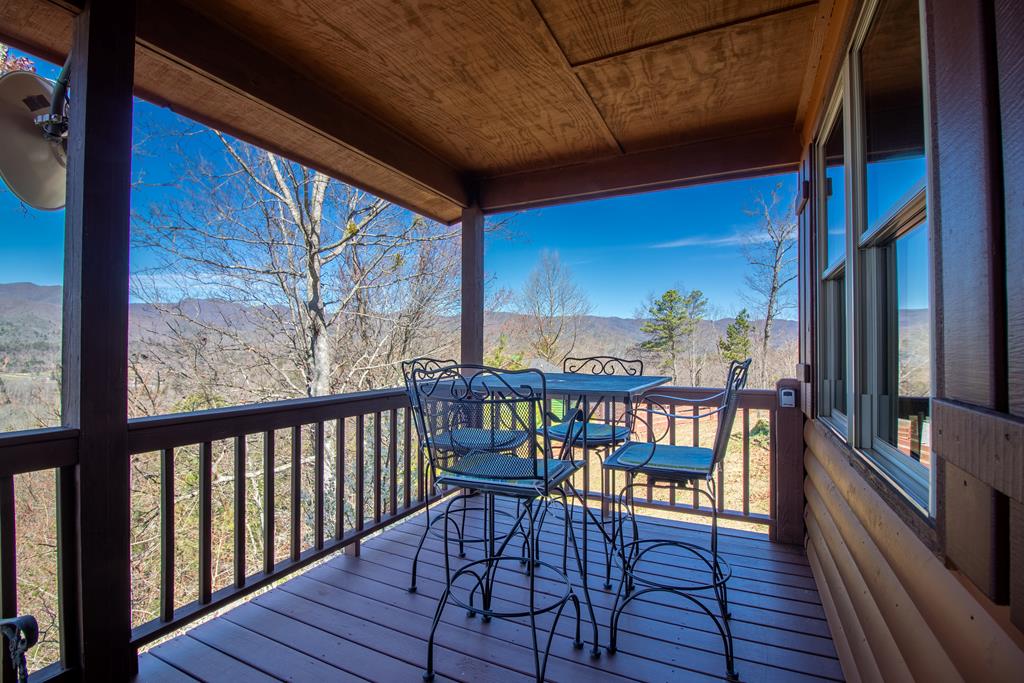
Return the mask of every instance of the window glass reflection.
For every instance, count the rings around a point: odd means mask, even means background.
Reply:
[[[830,268],[843,259],[845,252],[845,163],[843,125],[842,120],[843,114],[841,109],[824,144],[825,170],[825,182],[826,204],[825,208],[826,244],[826,269]]]
[[[865,119],[866,183],[867,230],[871,230],[923,186],[925,174],[924,137],[924,120],[918,0],[883,0],[862,48],[861,63]]]

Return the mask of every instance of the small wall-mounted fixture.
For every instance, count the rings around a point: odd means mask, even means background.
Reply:
[[[796,392],[794,389],[786,388],[781,388],[778,392],[778,403],[780,408],[796,408]]]

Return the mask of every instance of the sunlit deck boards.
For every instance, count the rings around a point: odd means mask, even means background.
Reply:
[[[424,519],[420,515],[364,543],[360,557],[338,556],[233,610],[141,655],[139,681],[200,680],[322,680],[419,681],[435,602],[443,584],[441,542],[429,536],[420,564],[419,592],[407,593],[409,567]],[[765,535],[724,530],[719,540],[735,571],[730,587],[738,671],[743,681],[838,680],[842,676],[811,572],[802,549],[771,544]],[[547,672],[549,680],[640,681],[712,680],[725,675],[721,643],[709,619],[680,601],[656,594],[635,601],[622,621],[618,653],[594,658],[571,647],[572,619],[568,610],[560,622]],[[529,625],[496,620],[486,625],[450,605],[438,631],[436,656],[437,680],[484,681],[528,681],[533,675]],[[604,559],[594,543],[590,549],[592,596],[604,643],[612,594],[601,589]],[[707,540],[707,527],[646,518],[642,526],[647,535]],[[672,551],[660,554],[653,571],[667,575],[693,565]],[[560,538],[552,524],[541,552],[553,553]],[[505,573],[502,580],[514,585],[519,574]],[[478,548],[468,547],[469,560],[479,556]],[[540,590],[552,589],[555,584],[541,580]]]

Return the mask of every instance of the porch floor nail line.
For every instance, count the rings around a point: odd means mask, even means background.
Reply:
[[[429,537],[421,555],[421,590],[413,595],[405,590],[409,564],[423,526],[423,516],[414,516],[364,542],[361,557],[339,555],[197,627],[140,655],[138,683],[208,680],[418,680],[443,569],[440,540]],[[805,554],[798,547],[776,546],[756,532],[721,529],[722,552],[738,570],[733,613],[741,678],[774,681],[838,680],[842,675]],[[595,659],[571,647],[571,613],[558,624],[548,674],[552,680],[632,681],[637,680],[720,680],[724,674],[724,659],[715,647],[713,625],[700,626],[702,611],[671,601],[658,601],[656,594],[635,600],[623,620],[619,653]],[[436,649],[438,681],[528,681],[533,677],[529,627],[526,623],[497,620],[485,624],[450,606],[443,616]],[[707,539],[706,525],[643,516],[640,522],[643,533],[700,542]],[[603,590],[603,547],[592,538],[587,559],[591,572],[591,593],[599,622],[606,619],[612,594]],[[685,556],[668,551],[652,553],[652,575],[668,576],[679,560],[688,572]],[[498,576],[509,603],[523,602],[518,577],[512,572]],[[554,555],[560,536],[544,528],[544,548]],[[544,595],[551,587],[541,574],[538,588]],[[607,624],[599,623],[602,640],[607,638]],[[471,560],[479,549],[466,546]],[[469,520],[474,529],[480,520]]]

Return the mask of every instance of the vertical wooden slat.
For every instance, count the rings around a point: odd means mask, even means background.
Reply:
[[[720,511],[725,509],[725,482],[724,478],[725,460],[724,458],[723,461],[719,463],[717,474],[717,492],[718,508]]]
[[[412,461],[411,450],[412,445],[411,432],[411,419],[412,417],[410,408],[403,408],[403,440],[404,448],[403,452],[404,460],[403,494],[404,507],[408,508],[412,505],[411,494],[411,479],[412,475],[411,468]]]
[[[425,453],[425,445],[419,443],[419,435],[417,434],[416,456],[417,468],[417,500],[422,502],[427,494],[426,490],[427,478],[428,474]]]
[[[389,413],[389,433],[388,456],[388,483],[390,495],[389,498],[389,507],[388,511],[390,515],[397,514],[398,469],[397,460],[397,443],[398,439],[397,424],[397,409],[392,409]]]
[[[651,443],[654,439],[654,432],[653,427],[654,415],[650,413],[647,413],[646,430],[646,441]],[[649,475],[647,475],[646,499],[649,502],[653,501],[653,482]],[[646,404],[647,409],[650,410],[652,406],[649,400]]]
[[[317,422],[315,426],[315,486],[314,499],[315,503],[314,522],[314,536],[316,549],[320,549],[324,547],[325,534],[324,529],[324,517],[325,513],[324,504],[324,462],[325,458],[324,449],[325,430],[323,422]]]
[[[696,419],[691,420],[692,426],[692,444],[694,447],[698,447],[700,438],[699,431],[699,420]],[[693,509],[698,509],[700,506],[700,502],[696,486],[694,486],[692,497],[692,505]],[[696,416],[699,412],[699,405],[695,404],[692,408],[692,415]]]
[[[291,430],[291,467],[290,494],[291,501],[290,508],[290,553],[292,561],[298,561],[301,551],[301,521],[302,515],[301,492],[301,480],[302,432],[300,426],[293,426]]]
[[[336,453],[335,476],[335,529],[334,533],[335,539],[341,539],[344,533],[345,525],[345,517],[346,447],[345,440],[346,436],[345,423],[345,418],[339,418],[336,422]]]
[[[174,609],[175,563],[175,529],[174,500],[175,496],[174,471],[175,452],[173,447],[160,451],[160,474],[161,478],[160,507],[161,522],[160,557],[161,572],[160,595],[160,616],[163,621],[172,621]]]
[[[669,441],[670,445],[676,445],[676,420],[672,418],[669,418]],[[675,482],[670,483],[670,504],[674,506],[677,504],[677,486]],[[669,406],[669,413],[674,416],[676,415],[676,406],[674,403]]]
[[[0,481],[0,618],[9,618],[17,616],[17,564],[16,557],[14,476],[1,476]],[[4,683],[12,682],[16,680],[10,658],[8,654],[7,642],[4,638],[0,650],[0,680]]]
[[[92,680],[128,680],[134,675],[136,659],[131,645],[131,593],[130,462],[127,451],[127,387],[131,166],[135,39],[135,4],[86,1],[73,21],[70,110],[74,112],[68,137],[67,194],[65,217],[61,386],[62,424],[79,429],[79,458],[75,480],[78,487],[74,523],[63,526],[66,532],[77,529],[76,585],[71,591],[78,609],[64,613],[79,621],[72,627],[77,658]]]
[[[749,409],[743,407],[742,420],[742,447],[743,451],[742,468],[742,509],[744,515],[749,515],[749,478],[750,442]]]
[[[64,467],[56,471],[56,479],[58,500],[57,513],[57,533],[58,551],[57,560],[58,576],[58,602],[60,613],[60,642],[61,660],[65,668],[73,669],[81,666],[79,643],[78,589],[77,553],[78,535],[75,522],[78,496],[75,467]]]
[[[199,471],[199,547],[198,551],[199,569],[199,601],[204,604],[210,602],[212,591],[212,443],[208,441],[200,444]]]
[[[373,431],[374,435],[373,454],[373,517],[375,523],[379,523],[382,518],[382,413],[378,410],[374,416],[374,427]]]
[[[355,465],[356,473],[356,513],[355,527],[357,531],[363,530],[365,523],[365,415],[359,414],[356,420],[356,461]],[[357,557],[359,553],[359,540],[353,544],[353,552]]]
[[[263,505],[264,509],[263,530],[264,554],[264,571],[267,575],[273,572],[275,561],[275,433],[267,430],[264,434],[264,451],[263,456],[264,478],[264,486]]]
[[[246,436],[235,437],[234,450],[234,582],[236,587],[240,588],[244,586],[247,572],[246,565],[246,465],[247,451]]]
[[[360,415],[355,418],[355,528],[360,532],[365,525],[367,505],[366,499],[367,481],[367,455],[366,451],[367,427],[367,416]]]

